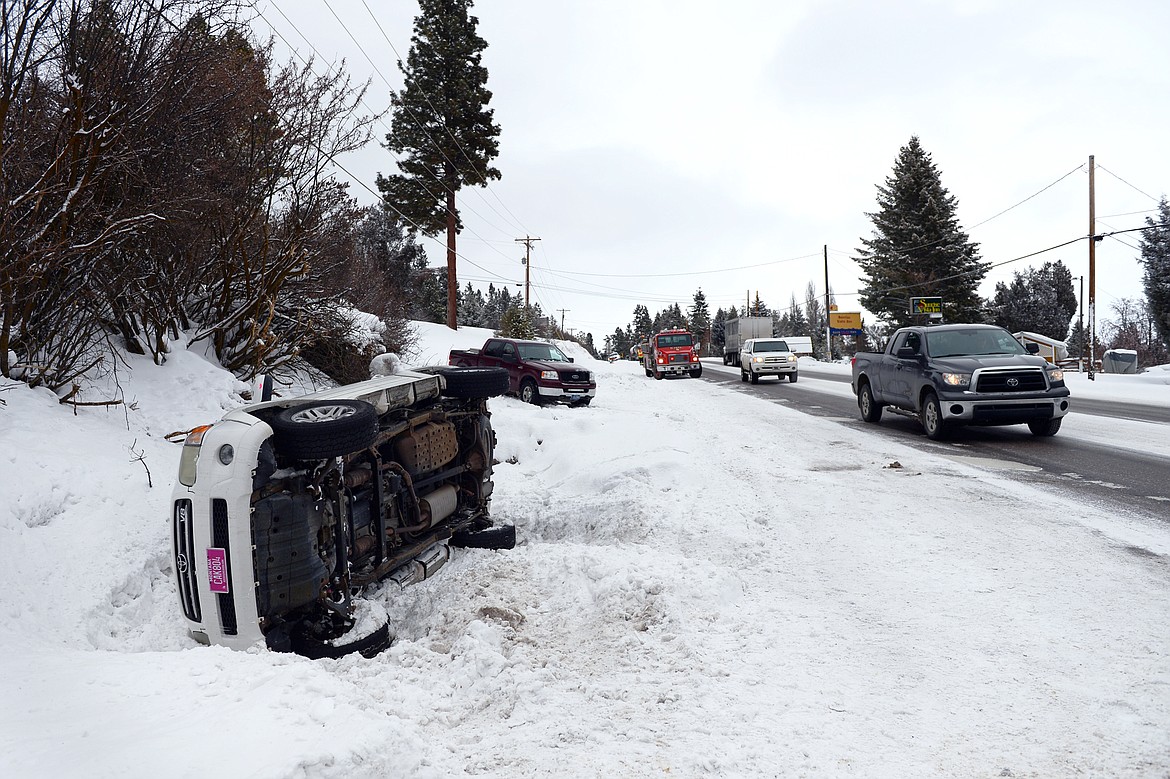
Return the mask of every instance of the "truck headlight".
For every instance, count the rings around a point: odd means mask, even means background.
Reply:
[[[540,378],[544,380],[556,380],[558,376],[557,372],[552,370],[545,370],[540,372]]]
[[[193,486],[196,480],[197,464],[204,435],[211,427],[211,425],[204,425],[190,430],[185,439],[180,460],[179,477],[180,483],[188,487]]]
[[[965,387],[970,385],[971,374],[961,373],[942,373],[942,379],[945,384],[952,386]]]
[[[1049,371],[1048,375],[1050,384],[1058,384],[1063,383],[1064,379],[1063,370],[1061,369]]]
[[[759,356],[756,356],[752,358],[751,362],[756,363],[760,363],[764,362],[764,358]]]

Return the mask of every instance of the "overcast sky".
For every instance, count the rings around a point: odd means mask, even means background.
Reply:
[[[1170,186],[1170,46],[1170,5],[1160,0],[1123,0],[1119,2],[982,0],[830,1],[720,0],[481,0],[476,6],[496,120],[502,129],[497,167],[504,177],[486,189],[463,189],[458,200],[466,227],[459,237],[459,283],[514,285],[524,280],[522,237],[533,236],[532,299],[569,328],[593,333],[596,342],[629,323],[639,302],[653,314],[676,301],[685,310],[701,287],[713,313],[757,294],[772,308],[784,307],[812,281],[823,296],[827,244],[829,280],[841,311],[857,310],[858,270],[851,258],[873,228],[865,213],[876,210],[876,189],[890,174],[900,147],[916,134],[941,172],[943,185],[958,199],[958,219],[988,262],[1003,263],[1089,234],[1089,155],[1095,155],[1097,233],[1141,227]],[[328,64],[343,59],[356,80],[373,80],[366,101],[372,113],[385,110],[402,81],[396,60],[407,57],[417,4],[408,0],[261,0],[256,29]],[[1116,299],[1142,297],[1137,233],[1098,242],[1096,260],[1098,320],[1108,319]],[[987,297],[1014,272],[1058,258],[1088,286],[1088,242],[1080,242],[992,269],[981,291]],[[390,152],[375,144],[341,162],[358,180],[350,190],[363,204],[376,202],[375,175],[398,172]],[[446,264],[443,237],[424,241],[433,266]]]

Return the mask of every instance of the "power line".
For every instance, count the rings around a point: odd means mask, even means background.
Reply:
[[[1160,202],[1159,199],[1154,197],[1143,191],[1103,166],[1097,163],[1096,168],[1104,171],[1115,178],[1146,197],[1147,197],[1156,202]]]

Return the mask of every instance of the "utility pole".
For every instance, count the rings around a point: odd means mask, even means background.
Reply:
[[[538,237],[525,236],[527,237],[520,239],[514,239],[514,241],[524,243],[526,247],[526,253],[524,261],[525,269],[525,280],[524,284],[525,292],[525,304],[526,310],[529,306],[530,294],[530,254],[533,242],[542,240]]]
[[[565,332],[564,327],[564,314],[570,310],[562,309],[557,309],[561,314],[561,330],[562,336]]]
[[[1094,156],[1090,154],[1089,159],[1089,320],[1089,362],[1087,376],[1089,380],[1095,380],[1095,349],[1096,345],[1095,334],[1095,249],[1097,238],[1095,231],[1095,196],[1094,183],[1095,169]]]
[[[1082,341],[1078,361],[1078,367],[1080,371],[1084,371],[1084,355],[1087,344],[1087,339],[1084,328],[1084,275],[1078,276],[1079,284],[1079,308],[1078,327]]]
[[[826,362],[832,362],[832,342],[830,314],[830,301],[829,278],[827,245],[824,245],[824,266],[826,290],[825,295],[826,340]]]

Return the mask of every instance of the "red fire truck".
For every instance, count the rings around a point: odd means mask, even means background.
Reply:
[[[696,378],[701,377],[702,369],[691,333],[681,329],[663,330],[650,338],[648,348],[644,354],[643,362],[646,374],[660,380],[669,375],[676,376],[689,375]]]

